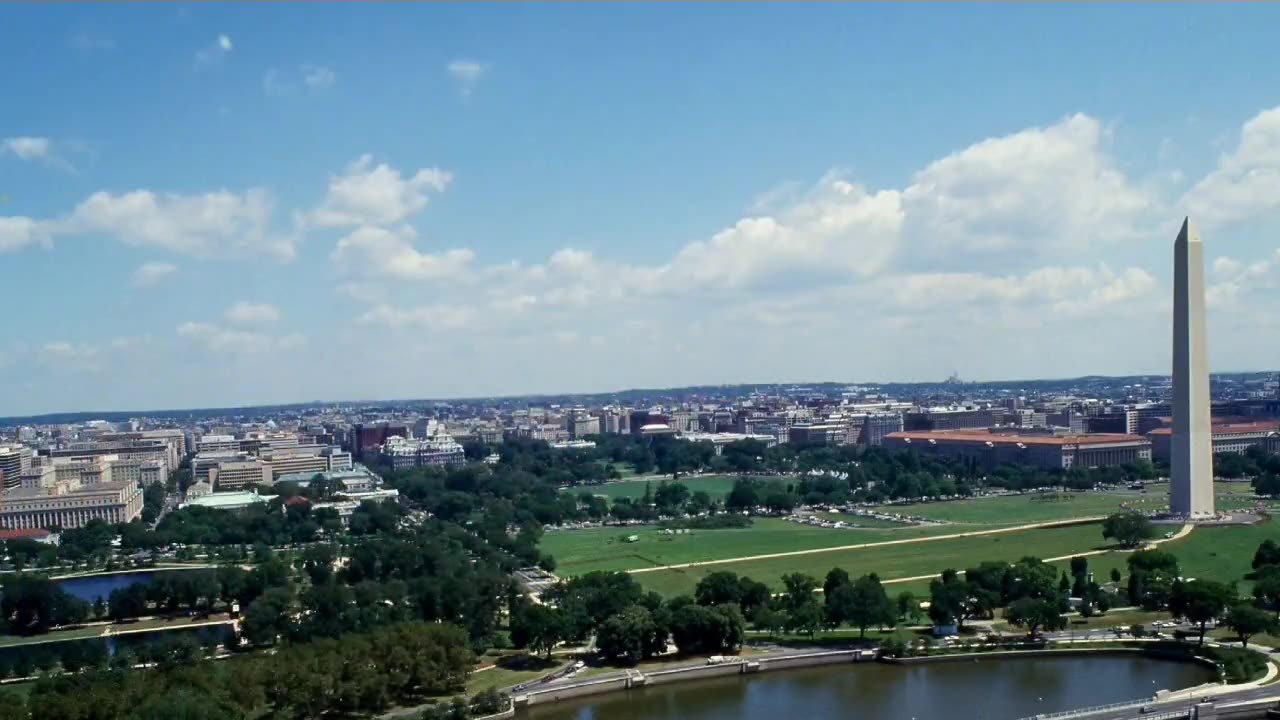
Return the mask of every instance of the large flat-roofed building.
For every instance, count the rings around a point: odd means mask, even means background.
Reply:
[[[209,483],[216,492],[237,491],[256,485],[270,485],[272,481],[272,469],[270,465],[257,458],[246,458],[242,459],[230,459],[220,462],[208,472]]]
[[[227,451],[240,451],[240,441],[232,435],[212,434],[201,436],[196,445],[196,453]]]
[[[314,446],[295,446],[291,448],[275,449],[264,448],[260,453],[259,457],[269,465],[274,479],[286,474],[326,472],[330,469],[330,458],[322,453],[326,447]]]
[[[103,442],[142,441],[161,441],[167,444],[168,450],[166,461],[168,467],[175,468],[187,454],[188,446],[184,431],[180,429],[158,429],[154,430],[105,433],[99,436],[99,440]]]
[[[140,439],[108,442],[91,442],[73,443],[62,447],[40,450],[40,456],[54,459],[65,458],[79,458],[106,455],[113,455],[123,459],[160,460],[175,468],[179,459],[174,457],[172,450],[174,446],[166,439]]]
[[[141,514],[143,502],[143,492],[136,483],[108,481],[82,485],[78,473],[59,480],[59,471],[54,464],[31,467],[22,475],[22,486],[6,490],[0,498],[0,529],[20,529],[60,527],[66,529],[82,527],[93,519],[100,519],[108,523],[128,523]]]
[[[164,483],[168,476],[166,463],[159,460],[144,460],[133,458],[118,458],[110,462],[112,480],[136,482],[144,486],[157,483]]]
[[[247,453],[232,451],[218,451],[214,452],[199,453],[191,460],[192,482],[197,483],[202,482],[211,484],[210,473],[219,463],[239,459],[246,459],[250,457]]]
[[[120,459],[114,456],[107,455],[81,458],[61,458],[45,461],[42,465],[52,466],[57,482],[75,481],[79,485],[85,486],[98,484],[120,480],[113,477],[113,466]]]
[[[905,431],[931,431],[977,429],[989,428],[996,424],[995,411],[984,408],[944,407],[922,409],[906,412],[903,418]]]
[[[843,445],[849,443],[849,426],[845,423],[834,423],[794,424],[788,430],[788,443],[795,445]]]
[[[1251,447],[1258,446],[1269,452],[1280,452],[1280,421],[1270,420],[1266,421],[1221,423],[1211,423],[1212,453],[1243,453]],[[1154,458],[1166,462],[1171,461],[1173,432],[1172,427],[1163,427],[1152,430],[1147,434],[1152,443],[1152,453]]]
[[[1151,442],[1144,437],[1124,434],[1068,434],[1064,435],[1003,433],[972,431],[905,431],[884,436],[884,446],[893,449],[909,449],[926,456],[954,459],[972,459],[987,470],[1003,464],[1030,466],[1048,470],[1068,470],[1074,467],[1088,468],[1116,466],[1151,459]]]
[[[412,437],[409,429],[406,425],[385,423],[378,425],[355,424],[350,429],[347,442],[349,450],[357,461],[362,460],[365,453],[371,451],[377,452],[377,447],[385,444],[390,437],[400,437],[406,439]]]
[[[878,413],[867,413],[861,424],[860,430],[856,442],[862,446],[880,446],[887,435],[904,430],[904,422],[903,415],[899,412],[882,412]]]

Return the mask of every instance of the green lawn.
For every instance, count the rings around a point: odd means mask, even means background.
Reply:
[[[979,524],[1021,524],[1073,518],[1106,515],[1117,511],[1122,503],[1138,509],[1151,510],[1167,508],[1168,484],[1148,486],[1147,492],[1055,492],[1043,494],[979,498],[955,501],[888,505],[877,508],[883,512],[915,516],[956,523]],[[1235,509],[1255,505],[1258,499],[1248,496],[1252,492],[1249,482],[1216,482],[1215,487],[1218,506],[1224,509]]]
[[[662,479],[651,480],[628,480],[606,483],[602,485],[590,485],[568,488],[564,491],[576,494],[584,491],[608,497],[610,500],[621,497],[632,498],[639,498],[644,495],[646,484],[655,492]],[[715,475],[695,478],[681,478],[678,482],[693,491],[705,491],[714,498],[723,498],[732,488],[737,478],[733,476]]]
[[[755,518],[751,527],[741,529],[695,530],[679,535],[663,535],[656,526],[592,529],[546,532],[539,547],[555,557],[558,575],[569,576],[598,570],[615,571],[764,554],[956,533],[964,529],[949,525],[874,529],[837,529],[814,527],[772,518]],[[627,543],[623,539],[633,534],[639,538],[637,542]]]
[[[887,505],[876,509],[885,513],[915,516],[956,523],[1001,525],[1033,523],[1081,517],[1105,516],[1118,510],[1122,503],[1133,503],[1145,509],[1164,507],[1167,503],[1165,493],[1150,493],[1146,496],[1135,494],[1112,494],[1093,492],[1058,493],[978,498],[966,500],[926,503]]]
[[[781,588],[781,575],[793,572],[807,573],[821,579],[831,567],[843,567],[853,576],[874,572],[884,580],[936,573],[948,568],[962,569],[985,560],[1015,560],[1028,555],[1044,558],[1061,556],[1105,547],[1099,523],[1076,526],[1029,530],[1005,534],[851,550],[643,573],[634,576],[645,588],[669,596],[691,592],[698,581],[710,571],[728,570],[768,583],[771,587]],[[890,592],[896,593],[903,588],[893,585]]]
[[[1254,525],[1238,526],[1204,527],[1196,529],[1188,537],[1161,545],[1160,549],[1170,552],[1178,557],[1184,576],[1227,582],[1237,582],[1240,594],[1247,597],[1251,590],[1251,582],[1243,578],[1251,569],[1252,557],[1258,545],[1267,538],[1280,542],[1280,522],[1266,521]],[[1118,551],[1086,558],[1097,582],[1110,582],[1110,572],[1114,567],[1127,577],[1128,572],[1127,559],[1130,553]],[[926,596],[928,592],[928,581],[889,585],[891,594],[908,591],[918,596]],[[1062,570],[1069,570],[1069,559],[1054,564]],[[1169,526],[1160,526],[1162,532],[1174,529]]]

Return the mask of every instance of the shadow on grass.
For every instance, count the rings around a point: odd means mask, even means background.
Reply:
[[[512,655],[496,660],[495,665],[500,668],[513,671],[530,672],[536,672],[549,671],[561,665],[563,661],[528,655]]]

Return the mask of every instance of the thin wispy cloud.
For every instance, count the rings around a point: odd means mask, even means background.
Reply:
[[[169,262],[157,261],[143,263],[132,275],[132,284],[136,287],[151,287],[157,285],[164,279],[177,271],[177,266]]]
[[[51,155],[52,143],[49,139],[44,137],[23,136],[6,138],[0,141],[0,153],[11,155],[26,161],[46,159]]]
[[[336,73],[330,68],[326,66],[310,64],[301,64],[296,70],[276,68],[270,68],[262,75],[262,90],[265,95],[274,97],[287,96],[304,89],[311,92],[321,92],[333,86],[337,79]]]
[[[91,154],[91,150],[84,143],[74,142],[54,142],[51,138],[40,136],[16,136],[0,139],[0,158],[9,157],[26,162],[37,163],[71,173],[78,173],[76,166],[70,161],[69,156],[75,154],[83,155]]]
[[[226,34],[219,34],[211,44],[197,51],[195,57],[197,67],[204,68],[211,67],[222,62],[227,55],[234,49],[234,45],[230,37]]]
[[[68,45],[72,48],[81,52],[92,52],[112,50],[116,48],[116,43],[112,37],[104,33],[94,30],[82,29],[72,33],[67,40]]]
[[[300,72],[302,76],[303,82],[307,87],[314,89],[321,89],[331,87],[336,80],[336,75],[332,69],[324,66],[317,65],[303,64],[300,68]]]
[[[457,59],[447,64],[446,71],[457,82],[461,95],[465,98],[470,96],[489,68],[484,64],[473,60]]]

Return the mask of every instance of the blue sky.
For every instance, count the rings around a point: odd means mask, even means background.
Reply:
[[[364,4],[256,4],[8,5],[0,33],[0,286],[8,291],[0,348],[0,415],[60,410],[209,406],[306,400],[578,391],[714,382],[837,379],[987,378],[1168,371],[1170,243],[1183,214],[1192,213],[1206,236],[1211,358],[1215,370],[1274,368],[1280,346],[1273,316],[1280,213],[1280,56],[1271,49],[1280,6],[1232,5]]]

